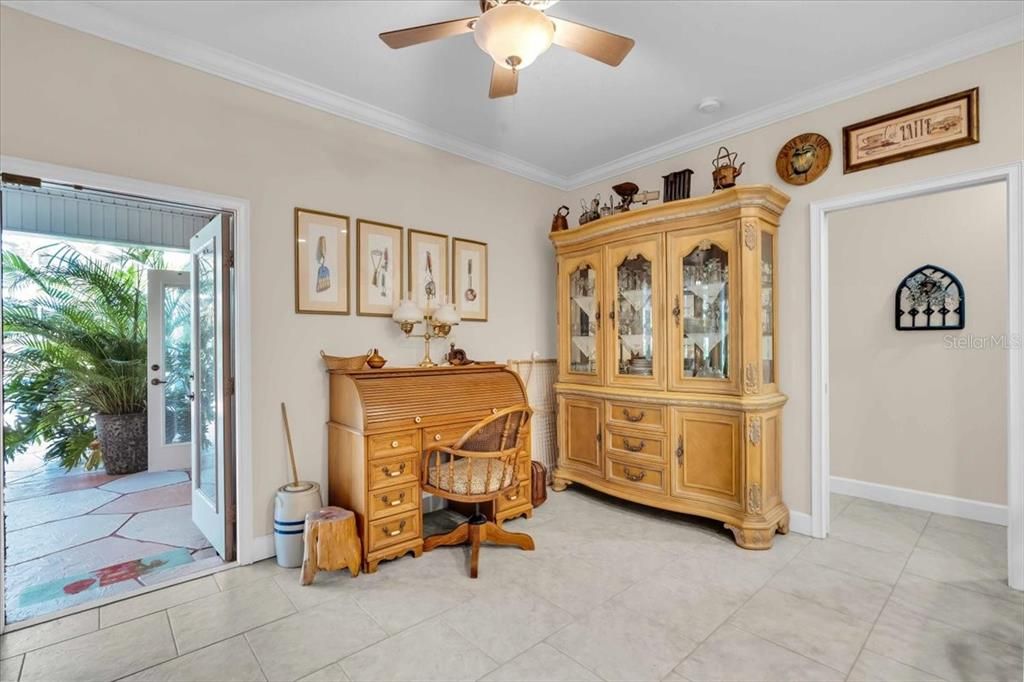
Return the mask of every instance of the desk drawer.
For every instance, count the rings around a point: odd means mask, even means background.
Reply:
[[[609,423],[664,431],[666,419],[664,406],[613,401],[608,401],[606,405],[606,412]]]
[[[423,429],[423,450],[425,451],[434,445],[451,446],[478,422],[473,421],[458,424]]]
[[[368,505],[369,519],[374,520],[399,513],[419,509],[420,491],[419,484],[415,483],[397,487],[371,492]]]
[[[529,504],[531,500],[531,483],[529,478],[520,481],[516,487],[501,493],[496,500],[496,507],[498,512],[504,511],[511,508],[523,506]]]
[[[420,432],[416,430],[370,436],[368,440],[368,454],[371,459],[392,456],[409,452],[420,452]]]
[[[420,513],[418,509],[413,511],[370,522],[368,536],[369,553],[383,548],[420,537]]]
[[[368,464],[368,488],[372,491],[405,483],[416,483],[419,479],[419,470],[420,452],[411,452],[386,458],[375,459]]]
[[[609,481],[616,483],[623,484],[636,489],[652,491],[662,493],[666,492],[664,468],[642,464],[638,464],[609,458],[607,474]]]
[[[614,453],[620,453],[639,458],[650,458],[660,463],[664,461],[664,456],[666,444],[664,438],[659,435],[641,431],[633,432],[608,429],[608,449]]]

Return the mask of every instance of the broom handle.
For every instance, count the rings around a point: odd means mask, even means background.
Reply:
[[[290,460],[292,471],[294,484],[297,488],[299,484],[299,479],[294,454],[293,446],[288,417],[285,403],[281,402],[281,407],[286,434]]]

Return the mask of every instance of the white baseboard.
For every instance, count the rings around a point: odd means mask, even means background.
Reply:
[[[811,518],[809,514],[790,510],[790,531],[801,535],[812,536],[811,527],[812,529]]]
[[[276,548],[273,534],[266,534],[268,535],[259,536],[253,539],[251,557],[253,562],[258,561],[272,557],[276,555]]]
[[[936,513],[1004,526],[1008,525],[1008,506],[933,493],[833,476],[830,479],[830,492]]]

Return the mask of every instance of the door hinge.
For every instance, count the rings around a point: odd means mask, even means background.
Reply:
[[[232,524],[237,523],[237,504],[232,503],[227,511],[228,521]]]
[[[234,250],[232,249],[227,252],[226,259],[228,268],[235,268],[235,259]]]
[[[235,395],[235,379],[232,377],[227,379],[227,391],[229,395]]]

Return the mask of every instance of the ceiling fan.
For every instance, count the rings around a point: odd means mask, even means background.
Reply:
[[[544,14],[544,10],[555,4],[558,0],[480,0],[481,13],[479,17],[470,17],[381,33],[380,37],[389,47],[396,49],[471,32],[478,46],[494,60],[489,96],[496,99],[517,93],[519,71],[528,66],[552,45],[556,44],[612,66],[618,66],[634,46],[633,39]]]

